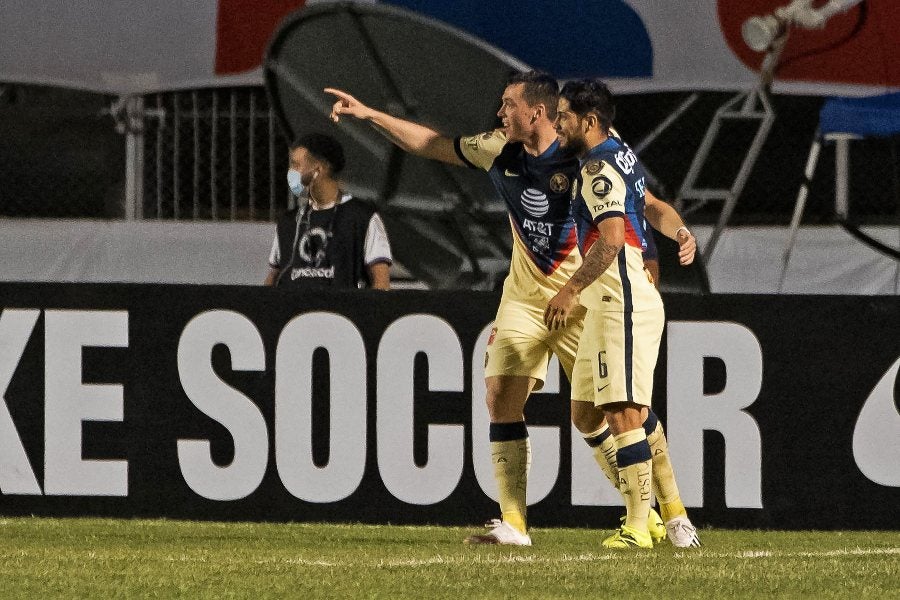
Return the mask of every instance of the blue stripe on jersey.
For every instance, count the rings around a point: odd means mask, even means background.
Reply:
[[[640,207],[640,216],[638,216],[636,207],[637,203],[634,201],[633,196],[627,200],[627,204],[632,210],[626,213],[625,217],[628,219],[633,235],[629,236],[626,230],[626,243],[640,249],[642,253],[646,251],[648,246],[647,241],[647,233],[644,228],[646,222],[643,216],[643,206]]]
[[[624,322],[624,340],[626,388],[626,396],[628,402],[633,402],[633,321],[632,315],[633,305],[630,280],[627,273],[626,251],[624,247],[618,254],[618,268],[622,283],[624,310],[623,318]]]

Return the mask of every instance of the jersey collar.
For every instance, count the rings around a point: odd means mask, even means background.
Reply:
[[[540,160],[545,159],[551,156],[558,150],[559,146],[559,141],[560,140],[556,139],[549,145],[547,149],[537,156],[533,156],[523,149],[523,152],[526,157],[526,160],[533,160],[537,161]]]
[[[580,163],[583,164],[592,158],[605,151],[618,148],[620,144],[614,137],[610,136],[603,142],[595,146],[588,151],[581,160]]]

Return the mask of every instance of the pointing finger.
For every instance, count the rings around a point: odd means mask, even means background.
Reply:
[[[351,95],[338,89],[334,88],[324,88],[324,92],[332,95],[336,97],[341,101],[348,104],[353,98]]]

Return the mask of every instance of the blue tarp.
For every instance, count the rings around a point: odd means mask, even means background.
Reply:
[[[833,133],[850,133],[865,137],[883,137],[900,134],[900,92],[883,95],[859,98],[846,98],[842,97],[830,98],[823,104],[820,114],[820,130],[822,134]]]

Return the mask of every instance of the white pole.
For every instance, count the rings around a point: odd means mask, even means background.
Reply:
[[[132,96],[125,101],[126,170],[125,201],[124,205],[125,219],[131,221],[143,219],[143,184],[144,150],[144,130],[143,126],[144,112],[144,100],[142,96]]]

